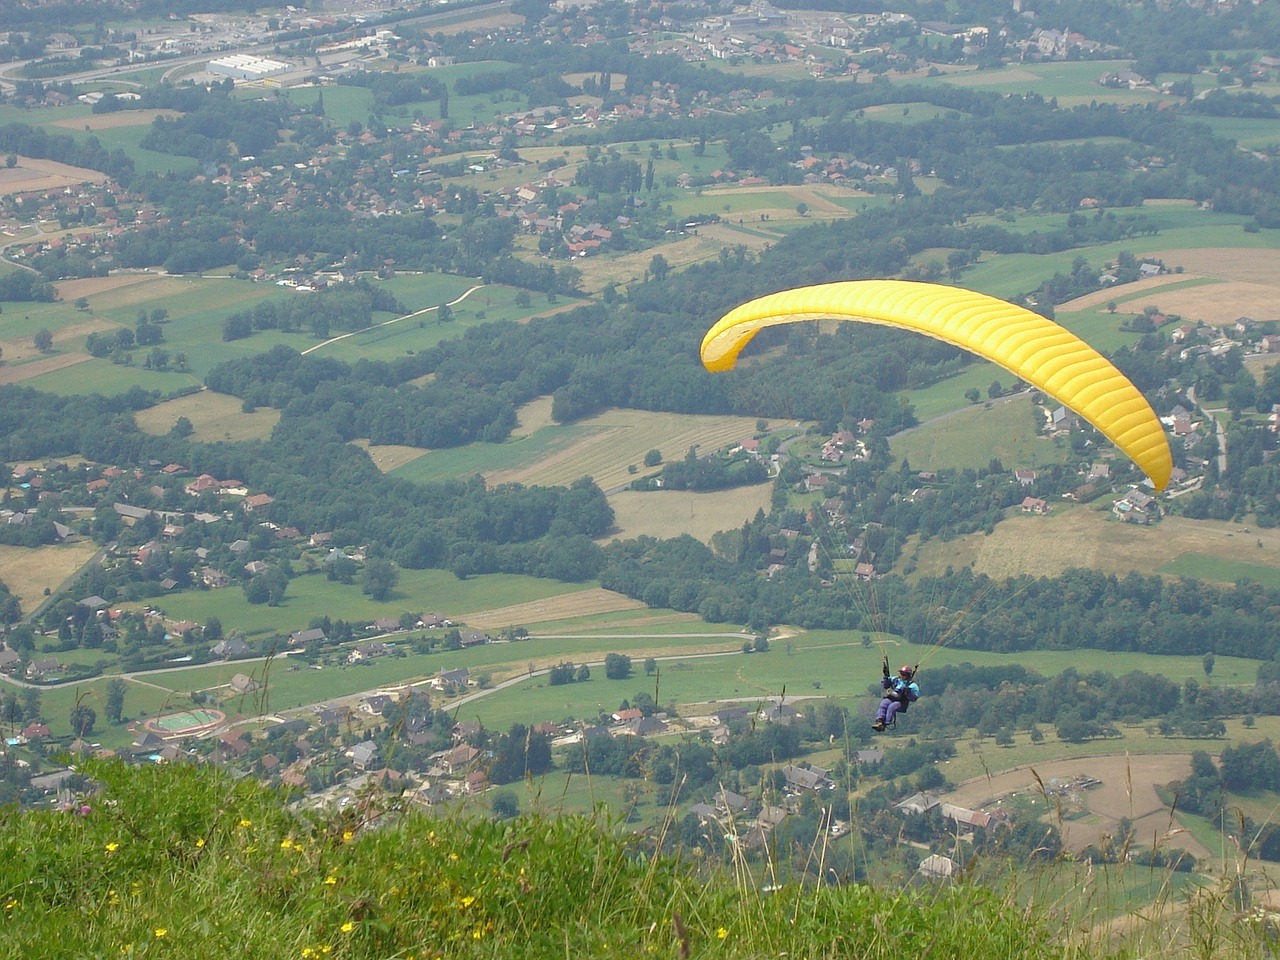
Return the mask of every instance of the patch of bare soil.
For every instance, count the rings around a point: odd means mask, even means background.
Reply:
[[[1112,286],[1082,296],[1061,304],[1056,308],[1062,311],[1079,311],[1095,307],[1133,294],[1163,287],[1172,283],[1185,281],[1190,278],[1184,275],[1164,274],[1160,276],[1145,278],[1119,286]],[[1130,308],[1125,312],[1133,312]],[[1126,302],[1126,309],[1130,306]]]
[[[80,168],[50,160],[18,156],[14,167],[0,166],[0,195],[8,195],[30,191],[44,191],[86,182],[101,183],[107,179],[106,174],[85,168]]]
[[[358,439],[350,442],[366,451],[377,468],[383,473],[387,473],[424,455],[427,451],[422,448],[399,445],[373,445],[366,439]]]
[[[0,384],[9,384],[21,382],[47,373],[73,366],[91,359],[88,354],[73,353],[52,356],[21,364],[0,366]]]
[[[450,35],[470,31],[477,31],[481,32],[523,25],[525,17],[513,14],[497,14],[486,17],[460,20],[455,23],[432,27],[432,31]]]
[[[556,423],[552,417],[553,398],[549,396],[542,396],[528,402],[517,410],[517,416],[518,426],[512,430],[512,436],[529,436],[543,427],[550,426]]]
[[[1275,289],[1280,287],[1280,250],[1263,249],[1209,248],[1146,251],[1142,256],[1160,259],[1171,269],[1182,267],[1187,274],[1251,283],[1260,283]]]
[[[1255,283],[1228,281],[1223,283],[1166,291],[1153,296],[1148,303],[1141,303],[1141,310],[1150,305],[1161,311],[1218,326],[1230,324],[1242,317],[1261,318],[1275,318],[1278,288]]]
[[[497,629],[509,626],[546,622],[620,611],[644,609],[643,603],[602,588],[596,588],[530,602],[478,612],[467,617],[467,624],[478,629]]]
[[[150,125],[158,115],[172,120],[183,114],[181,112],[162,109],[145,109],[143,110],[126,110],[55,121],[49,125],[72,129],[81,129],[93,131],[131,126]]]
[[[762,236],[756,233],[747,231],[730,224],[719,223],[703,225],[697,228],[700,236],[725,244],[735,246],[742,246],[754,251],[758,251],[766,249],[776,242],[777,237]]]
[[[153,274],[121,274],[105,277],[96,277],[67,280],[61,281],[55,285],[59,298],[66,302],[73,302],[81,297],[88,297],[105,292],[138,283],[156,280]]]

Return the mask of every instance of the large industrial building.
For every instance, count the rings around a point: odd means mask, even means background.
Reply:
[[[238,54],[211,60],[207,66],[208,73],[237,80],[260,80],[287,72],[293,68],[291,64],[277,60],[242,54]]]

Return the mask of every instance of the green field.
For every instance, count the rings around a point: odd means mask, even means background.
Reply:
[[[259,331],[250,337],[229,342],[221,340],[224,319],[266,300],[280,301],[302,295],[271,284],[212,277],[160,277],[87,296],[90,316],[121,326],[133,326],[140,311],[167,310],[162,347],[172,356],[184,352],[188,362],[187,372],[146,370],[143,365],[148,350],[135,348],[133,366],[121,366],[104,359],[95,359],[28,380],[29,386],[56,393],[121,393],[136,385],[165,392],[201,383],[210,369],[227,360],[258,354],[280,343],[302,352],[321,343],[308,333],[287,333],[276,330]],[[417,319],[359,334],[323,348],[328,354],[351,361],[363,357],[387,359],[461,335],[466,329],[483,321],[477,315],[483,311],[488,319],[518,319],[547,306],[543,297],[527,310],[514,306],[515,289],[495,286],[477,292],[454,309],[455,322],[439,325],[428,315],[421,327]],[[22,304],[20,315],[16,306],[0,316],[0,340],[31,336],[44,326],[53,331],[55,351],[79,349],[83,342],[59,343],[58,329],[86,321],[86,315],[65,302],[49,304]],[[417,310],[455,299],[478,281],[442,273],[403,276],[384,281],[409,310]],[[375,323],[392,318],[388,313],[374,314]]]
[[[70,129],[64,131],[79,139],[85,139],[94,135],[106,150],[121,149],[133,159],[136,173],[164,175],[171,173],[180,176],[191,176],[198,168],[198,163],[194,158],[145,149],[138,144],[151,130],[151,124],[142,124],[134,126],[109,127],[93,131]]]
[[[919,78],[921,84],[941,84],[1012,95],[1036,94],[1048,99],[1055,98],[1060,106],[1068,107],[1093,101],[1137,105],[1149,103],[1161,99],[1161,95],[1153,88],[1134,90],[1103,87],[1098,82],[1100,75],[1132,69],[1131,60],[1108,61],[1056,62],[1012,65],[1003,70],[981,70],[947,71],[937,76]]]
[[[567,424],[542,428],[530,436],[514,437],[503,443],[476,442],[465,446],[432,451],[392,471],[393,476],[418,482],[431,482],[486,473],[494,470],[510,468],[519,464],[529,464],[557,452],[566,450],[579,440],[596,432],[577,425]]]
[[[300,108],[313,108],[323,94],[324,116],[337,127],[345,129],[352,120],[364,124],[368,120],[372,105],[372,91],[368,88],[351,85],[331,84],[322,88],[302,86],[291,88],[287,91],[289,101]],[[245,95],[247,99],[261,99],[269,95],[261,91],[252,91],[252,95]]]
[[[76,365],[47,373],[23,381],[23,385],[42,391],[63,395],[100,394],[110,396],[126,392],[134,386],[167,393],[199,385],[200,379],[193,373],[148,371],[137,365],[130,367],[116,365],[105,359],[93,359]]]
[[[488,284],[451,308],[452,320],[441,323],[434,310],[420,317],[401,319],[382,325],[381,318],[375,320],[378,326],[311,351],[349,361],[361,358],[388,360],[432,347],[443,341],[460,337],[470,328],[492,321],[520,321],[541,310],[570,307],[585,302],[559,296],[555,305],[548,304],[544,294],[538,293],[529,308],[515,304],[516,288]],[[425,275],[437,278],[438,299],[432,300],[425,294],[415,297],[400,297],[407,307],[411,302],[424,304],[410,309],[419,310],[455,299],[471,285],[466,279],[437,274]],[[456,294],[448,290],[450,286],[460,288]]]
[[[496,575],[459,580],[446,570],[402,570],[398,589],[386,602],[377,602],[362,593],[359,586],[332,582],[318,572],[291,579],[285,600],[277,607],[248,604],[243,591],[234,586],[218,590],[185,591],[164,597],[161,605],[168,618],[205,623],[211,615],[218,617],[227,629],[237,629],[248,635],[285,634],[307,627],[311,620],[328,615],[361,625],[383,616],[397,617],[407,609],[419,612],[440,611],[452,619],[463,619],[469,613],[552,597],[584,589],[583,585],[512,575]]]
[[[994,458],[999,459],[1006,468],[1027,467],[1065,460],[1068,451],[1038,433],[1040,417],[1038,409],[1034,409],[1028,394],[969,406],[948,417],[891,438],[890,447],[894,456],[907,461],[916,470],[937,470],[943,468],[983,468]],[[1004,379],[1006,387],[1013,378],[1006,372]],[[958,406],[967,403],[961,396]]]
[[[1235,140],[1241,147],[1256,150],[1266,150],[1280,144],[1280,131],[1274,119],[1196,116],[1196,122],[1207,124],[1215,135],[1227,139]]]
[[[1159,567],[1160,573],[1208,580],[1212,582],[1231,582],[1251,581],[1268,588],[1280,588],[1280,570],[1270,567],[1195,553],[1186,553]]]
[[[958,116],[969,116],[962,111],[941,107],[925,101],[906,103],[879,104],[860,109],[860,114],[867,120],[911,124]]]
[[[23,301],[3,304],[3,311],[0,315],[0,340],[16,340],[31,339],[40,329],[48,329],[53,335],[53,342],[55,350],[80,346],[79,342],[72,344],[59,339],[59,331],[66,327],[85,322],[88,318],[70,304],[62,302],[48,302]]]

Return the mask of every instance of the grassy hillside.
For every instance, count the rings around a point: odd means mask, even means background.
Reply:
[[[339,815],[304,816],[289,812],[277,795],[248,781],[234,782],[211,768],[183,764],[132,769],[112,764],[92,767],[103,791],[80,797],[67,810],[4,811],[1,836],[0,957],[186,957],[231,955],[248,960],[284,958],[625,957],[709,957],[1010,958],[1140,956],[1265,956],[1262,929],[1230,920],[1228,899],[1210,890],[1194,900],[1193,929],[1201,939],[1184,942],[1162,917],[1108,928],[1125,939],[1100,939],[1096,924],[1123,903],[1133,880],[1092,873],[1081,879],[1088,896],[1065,895],[1044,872],[1029,868],[993,874],[994,890],[973,880],[946,885],[804,884],[783,879],[770,894],[743,864],[706,865],[652,852],[653,838],[624,835],[606,818],[520,816],[504,821],[445,819],[405,811],[399,799],[375,790]],[[1181,914],[1180,898],[1155,877],[1170,913]],[[826,877],[819,850],[814,850],[814,874]]]

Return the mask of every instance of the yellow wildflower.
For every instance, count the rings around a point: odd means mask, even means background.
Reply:
[[[167,928],[161,928],[155,928],[154,934],[157,939],[162,938],[166,936],[168,932]]]
[[[197,849],[203,848],[206,842],[204,838],[199,838],[195,841],[195,845]]]
[[[310,947],[305,947],[301,952],[301,956],[304,958],[308,958],[315,955],[315,951]]]
[[[353,830],[347,829],[349,830],[345,830],[342,836],[343,842],[348,842],[352,840],[355,835]]]
[[[460,858],[456,852],[450,852],[448,859],[451,861],[456,861]]]
[[[109,853],[114,853],[119,847],[119,843],[115,841],[110,841],[105,846],[105,850]]]
[[[472,895],[468,895],[460,898],[460,904],[463,908],[467,908],[475,901],[475,897]]]
[[[252,821],[248,819],[240,819],[238,826],[242,828],[246,828],[252,825]]]
[[[6,903],[4,909],[7,911],[12,911],[18,904],[18,900],[10,898]]]
[[[717,931],[717,937],[720,939],[724,939],[728,937],[728,931],[725,927],[720,927]]]
[[[325,885],[336,885],[337,881],[337,876],[330,875],[323,881]]]
[[[351,920],[347,920],[340,928],[340,930],[345,933],[349,933],[353,931],[355,927],[355,923]]]
[[[285,837],[280,843],[281,849],[287,850],[292,848],[293,844],[290,838]]]

